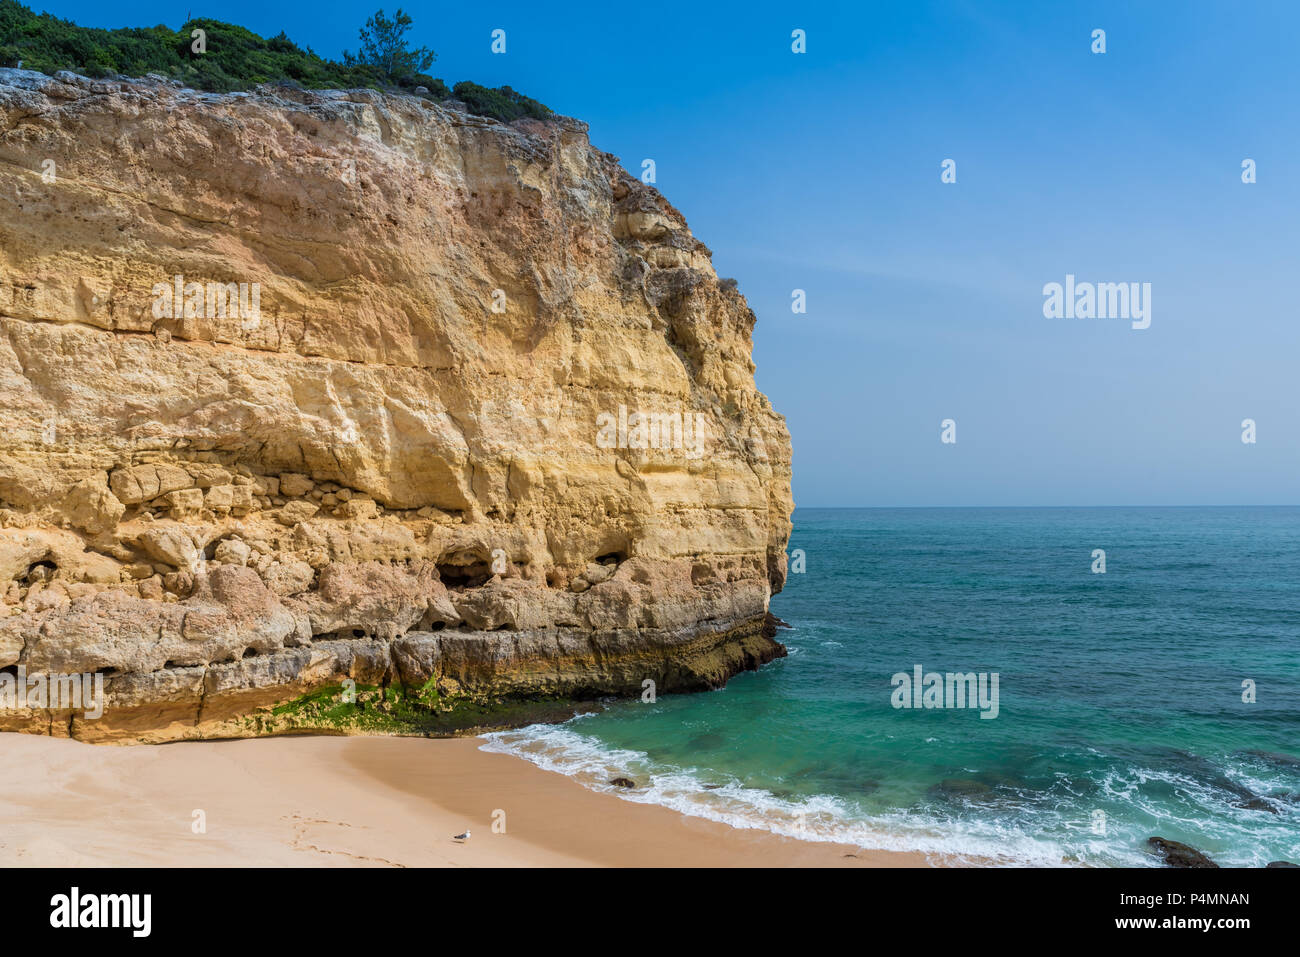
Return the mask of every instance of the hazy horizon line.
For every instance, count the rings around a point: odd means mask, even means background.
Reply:
[[[959,509],[1061,509],[1065,508],[1112,509],[1153,508],[1185,509],[1208,508],[1247,508],[1267,509],[1300,507],[1300,503],[1283,503],[1279,504],[1201,504],[1167,505],[1134,504],[1078,505],[1063,504],[1049,505],[832,505],[811,505],[805,506],[795,505],[795,509],[850,510]]]

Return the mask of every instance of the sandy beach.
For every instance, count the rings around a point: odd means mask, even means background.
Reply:
[[[554,866],[927,866],[924,855],[864,850],[851,846],[799,841],[759,831],[743,830],[598,792],[512,756],[481,752],[479,740],[364,737],[291,737],[112,748],[34,735],[2,734],[0,748],[9,772],[0,781],[0,854],[9,866]],[[195,811],[202,811],[206,831],[194,833]],[[505,833],[494,833],[493,821],[504,814]],[[468,828],[473,836],[462,844],[451,839]]]

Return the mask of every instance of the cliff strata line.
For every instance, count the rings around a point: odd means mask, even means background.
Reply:
[[[639,694],[647,677],[662,691],[710,688],[783,652],[767,623],[768,597],[783,585],[791,506],[789,433],[753,381],[752,312],[669,202],[589,144],[585,125],[573,120],[494,122],[420,99],[364,91],[204,94],[156,81],[101,81],[0,69],[0,572],[0,668],[45,674],[103,672],[108,700],[101,720],[51,708],[0,711],[0,727],[98,740],[163,740],[241,732],[246,715],[350,678],[362,685],[423,690],[440,704]]]

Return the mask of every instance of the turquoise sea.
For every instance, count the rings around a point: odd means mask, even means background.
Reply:
[[[802,550],[806,565],[772,601],[772,611],[794,627],[779,634],[790,655],[709,694],[660,696],[654,703],[619,702],[561,725],[540,725],[490,736],[485,748],[513,753],[628,800],[660,803],[690,814],[808,839],[846,841],[868,848],[910,849],[1018,864],[1154,865],[1144,843],[1153,834],[1192,844],[1223,865],[1257,866],[1279,858],[1300,863],[1300,508],[797,509],[789,551]],[[998,717],[982,720],[979,708],[894,708],[892,675],[923,671],[998,674]],[[626,793],[607,784],[612,776],[628,776],[643,786]],[[1094,573],[1094,549],[1105,550],[1105,573]],[[1244,701],[1245,682],[1253,682],[1255,701]]]

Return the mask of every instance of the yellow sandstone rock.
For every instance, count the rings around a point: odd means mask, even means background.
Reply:
[[[151,81],[85,81],[7,70],[0,77],[0,571],[0,666],[63,673],[104,671],[109,701],[100,721],[16,718],[14,725],[97,740],[189,738],[330,681],[417,684],[500,697],[639,694],[647,678],[663,691],[712,687],[783,652],[766,622],[769,596],[783,585],[790,512],[790,444],[784,422],[754,385],[751,338],[755,316],[672,205],[589,143],[584,124],[565,118],[504,125],[416,99],[364,91],[310,92],[265,88],[249,95],[202,94]]]

